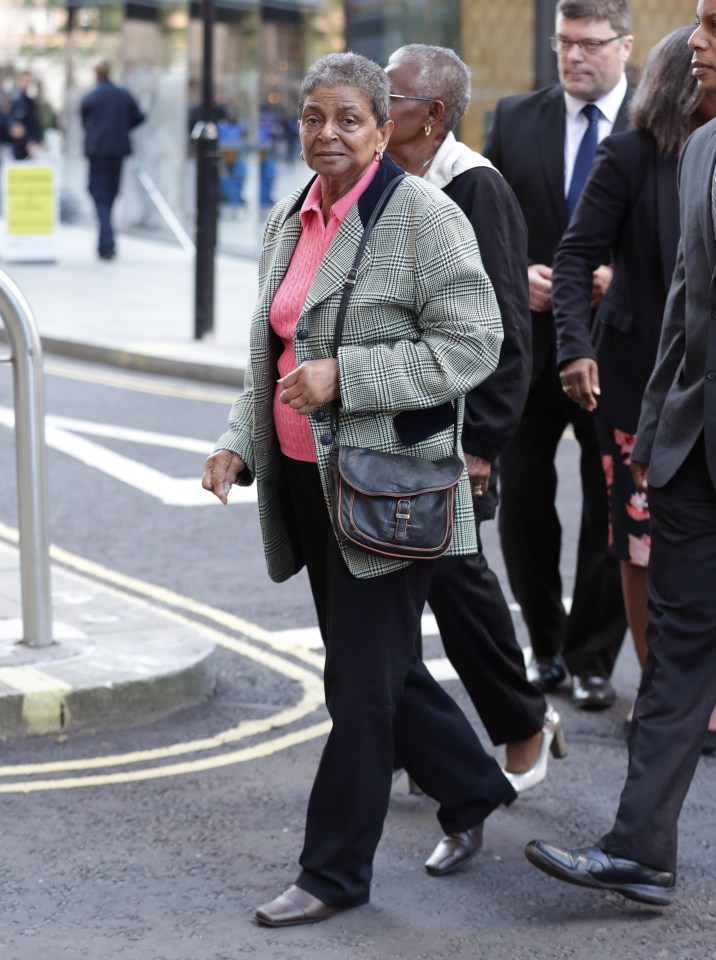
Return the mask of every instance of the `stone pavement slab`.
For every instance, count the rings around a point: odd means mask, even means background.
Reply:
[[[0,738],[83,729],[99,730],[144,724],[210,697],[215,683],[214,646],[198,627],[154,605],[53,567],[52,576],[53,638],[49,646],[30,647],[23,642],[20,596],[19,554],[16,549],[0,544]]]
[[[58,732],[70,727],[99,729],[144,723],[209,697],[214,685],[213,644],[196,628],[140,601],[86,581],[80,587],[65,573],[53,570],[53,645],[35,650],[23,644],[18,552],[0,546],[0,737]],[[257,261],[218,255],[215,264],[215,312],[213,332],[197,341],[194,336],[194,257],[171,243],[122,234],[116,259],[109,262],[96,259],[94,226],[58,224],[58,258],[52,262],[0,262],[0,266],[27,299],[45,351],[144,371],[241,386],[248,353],[248,336],[257,284]],[[9,349],[0,344],[0,352],[6,359]]]
[[[195,339],[194,257],[171,243],[125,235],[121,236],[115,261],[98,261],[94,249],[95,231],[88,226],[59,224],[58,259],[54,262],[0,263],[0,268],[17,284],[30,305],[45,351],[152,372],[241,385],[247,357],[250,321],[257,290],[257,262],[253,259],[217,255],[215,264],[214,329],[200,340]]]

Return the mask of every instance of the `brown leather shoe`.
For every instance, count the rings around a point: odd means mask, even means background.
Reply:
[[[335,909],[326,904],[306,891],[292,884],[286,891],[270,902],[259,907],[255,912],[255,919],[260,924],[270,926],[284,926],[301,924],[316,923],[327,919],[335,913]]]
[[[483,834],[483,823],[466,831],[444,836],[428,859],[425,863],[425,869],[431,876],[443,876],[453,871],[474,856],[482,848]]]

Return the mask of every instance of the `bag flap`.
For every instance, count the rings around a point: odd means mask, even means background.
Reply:
[[[464,470],[464,462],[455,455],[435,461],[417,457],[387,453],[363,448],[340,447],[338,453],[338,469],[345,481],[365,495],[404,496],[452,487],[458,483]]]

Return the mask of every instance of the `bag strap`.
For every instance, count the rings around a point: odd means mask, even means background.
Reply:
[[[352,265],[345,278],[342,297],[338,312],[334,334],[333,357],[337,358],[338,351],[342,339],[343,329],[349,301],[357,280],[358,268],[371,232],[377,220],[383,212],[390,198],[406,175],[402,173],[391,181],[385,188],[376,205],[366,225]]]
[[[386,187],[379,199],[366,225],[352,265],[344,280],[343,292],[337,316],[335,329],[332,357],[337,358],[343,332],[349,301],[357,280],[358,268],[370,234],[376,222],[383,212],[394,191],[407,174],[402,173],[391,181]],[[331,402],[330,425],[333,442],[337,439],[339,419],[339,409],[338,400]],[[457,423],[457,405],[455,402],[454,435],[453,449],[457,452],[458,428]]]

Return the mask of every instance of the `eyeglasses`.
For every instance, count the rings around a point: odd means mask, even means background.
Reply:
[[[392,99],[406,100],[428,101],[432,101],[438,99],[434,97],[427,97],[413,96],[401,95],[392,93],[388,96]]]
[[[597,54],[606,46],[616,40],[629,35],[627,34],[620,34],[606,39],[586,39],[574,41],[564,37],[556,36],[550,37],[550,46],[553,51],[562,54],[568,54],[573,46],[577,46],[581,52],[586,53]]]

